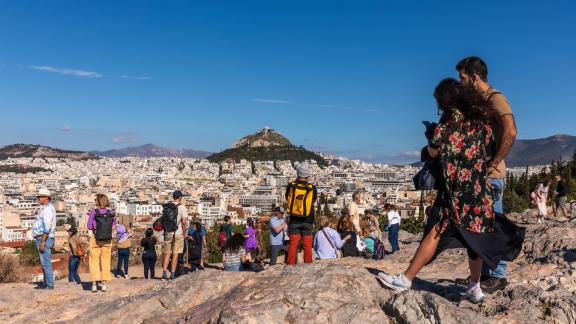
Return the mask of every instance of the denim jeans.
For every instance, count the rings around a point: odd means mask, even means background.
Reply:
[[[52,288],[54,287],[54,279],[51,258],[51,251],[54,246],[55,238],[48,238],[45,242],[45,248],[43,253],[41,253],[39,247],[40,247],[41,237],[37,237],[36,240],[36,245],[40,260],[43,272],[44,278],[43,282],[45,286]]]
[[[503,196],[505,185],[505,178],[489,178],[492,188],[492,192],[494,203],[493,209],[496,213],[503,214]],[[489,276],[497,278],[507,278],[507,272],[508,262],[504,261],[500,261],[497,266],[494,270],[490,270],[486,265],[483,265],[482,274],[486,276]]]
[[[226,264],[224,265],[224,269],[225,271],[238,272],[243,270],[241,263],[235,263],[231,264]]]
[[[390,245],[391,243],[392,251],[394,252],[399,250],[398,237],[400,228],[400,224],[394,224],[389,226],[389,238],[388,238]]]
[[[130,248],[122,248],[118,249],[118,262],[116,271],[116,275],[121,275],[122,273],[121,274],[122,263],[124,266],[124,270],[123,274],[128,276],[128,266],[130,254]]]
[[[68,269],[68,281],[71,282],[81,283],[81,280],[78,271],[80,263],[80,257],[71,255],[69,256]]]

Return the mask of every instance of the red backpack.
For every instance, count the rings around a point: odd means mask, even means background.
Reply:
[[[218,244],[220,247],[224,247],[226,243],[227,239],[227,233],[225,232],[220,232],[219,235],[218,240]]]

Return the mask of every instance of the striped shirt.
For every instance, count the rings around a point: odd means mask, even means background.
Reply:
[[[246,255],[246,252],[244,248],[241,248],[235,253],[229,250],[226,250],[224,254],[224,265],[240,264],[241,262],[241,257]]]

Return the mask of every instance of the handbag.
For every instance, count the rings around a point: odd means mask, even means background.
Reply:
[[[86,252],[86,248],[85,248],[83,243],[80,239],[76,239],[76,256],[83,257],[85,256]]]
[[[342,254],[340,250],[336,248],[332,241],[329,237],[325,232],[324,229],[321,229],[321,231],[324,235],[330,244],[333,249],[334,249],[336,254],[336,258],[341,258],[342,256]]]
[[[420,171],[414,176],[413,180],[416,190],[436,190],[440,189],[441,183],[442,172],[441,165],[439,159],[434,159],[428,158],[424,163],[424,165]]]

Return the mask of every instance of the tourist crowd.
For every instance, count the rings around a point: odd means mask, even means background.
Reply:
[[[426,136],[428,142],[422,152],[424,170],[416,177],[426,177],[422,183],[432,183],[437,192],[436,201],[427,209],[424,236],[406,271],[393,275],[379,272],[378,277],[384,285],[396,291],[408,290],[419,271],[440,253],[448,249],[462,248],[468,251],[470,276],[462,281],[469,287],[463,297],[476,304],[485,300],[484,292],[493,292],[504,288],[507,283],[507,262],[517,258],[523,240],[524,230],[518,227],[503,215],[503,197],[506,173],[504,161],[517,135],[514,116],[506,97],[488,84],[488,68],[479,57],[468,57],[457,64],[460,81],[450,78],[442,80],[433,92],[441,115],[439,123],[427,123]],[[316,259],[333,259],[343,257],[362,257],[379,260],[400,250],[398,239],[402,218],[394,205],[383,205],[384,217],[380,219],[370,210],[362,210],[362,192],[356,192],[338,220],[322,215],[316,222],[315,208],[318,198],[316,187],[312,182],[309,165],[301,162],[297,168],[297,177],[285,189],[286,206],[278,208],[268,217],[248,219],[244,232],[236,232],[230,218],[226,216],[219,229],[218,244],[222,251],[222,263],[224,271],[259,270],[269,250],[271,267],[276,264],[282,252],[285,264],[312,263]],[[74,229],[69,227],[69,281],[79,282],[78,269],[80,258],[88,254],[92,292],[107,291],[106,283],[111,280],[111,257],[113,249],[117,251],[118,261],[115,273],[117,277],[128,278],[131,234],[123,225],[119,224],[106,196],[98,193],[95,200],[95,208],[89,212],[87,228],[93,233],[85,248]],[[203,270],[207,252],[206,233],[200,223],[194,223],[188,229],[186,208],[182,205],[183,193],[175,190],[172,202],[164,205],[162,215],[146,233],[141,242],[145,279],[154,278],[157,257],[155,232],[163,232],[162,280],[175,280],[177,265],[185,257],[193,270]],[[43,189],[37,196],[42,206],[34,226],[35,239],[44,274],[43,288],[53,289],[54,285],[50,256],[55,236],[55,211],[50,202],[50,193]],[[546,204],[551,181],[539,185],[532,194],[533,203],[538,209],[537,221],[541,223],[549,211]],[[557,176],[554,216],[559,209],[566,219],[566,184]],[[264,244],[264,231],[269,231],[270,246]]]

